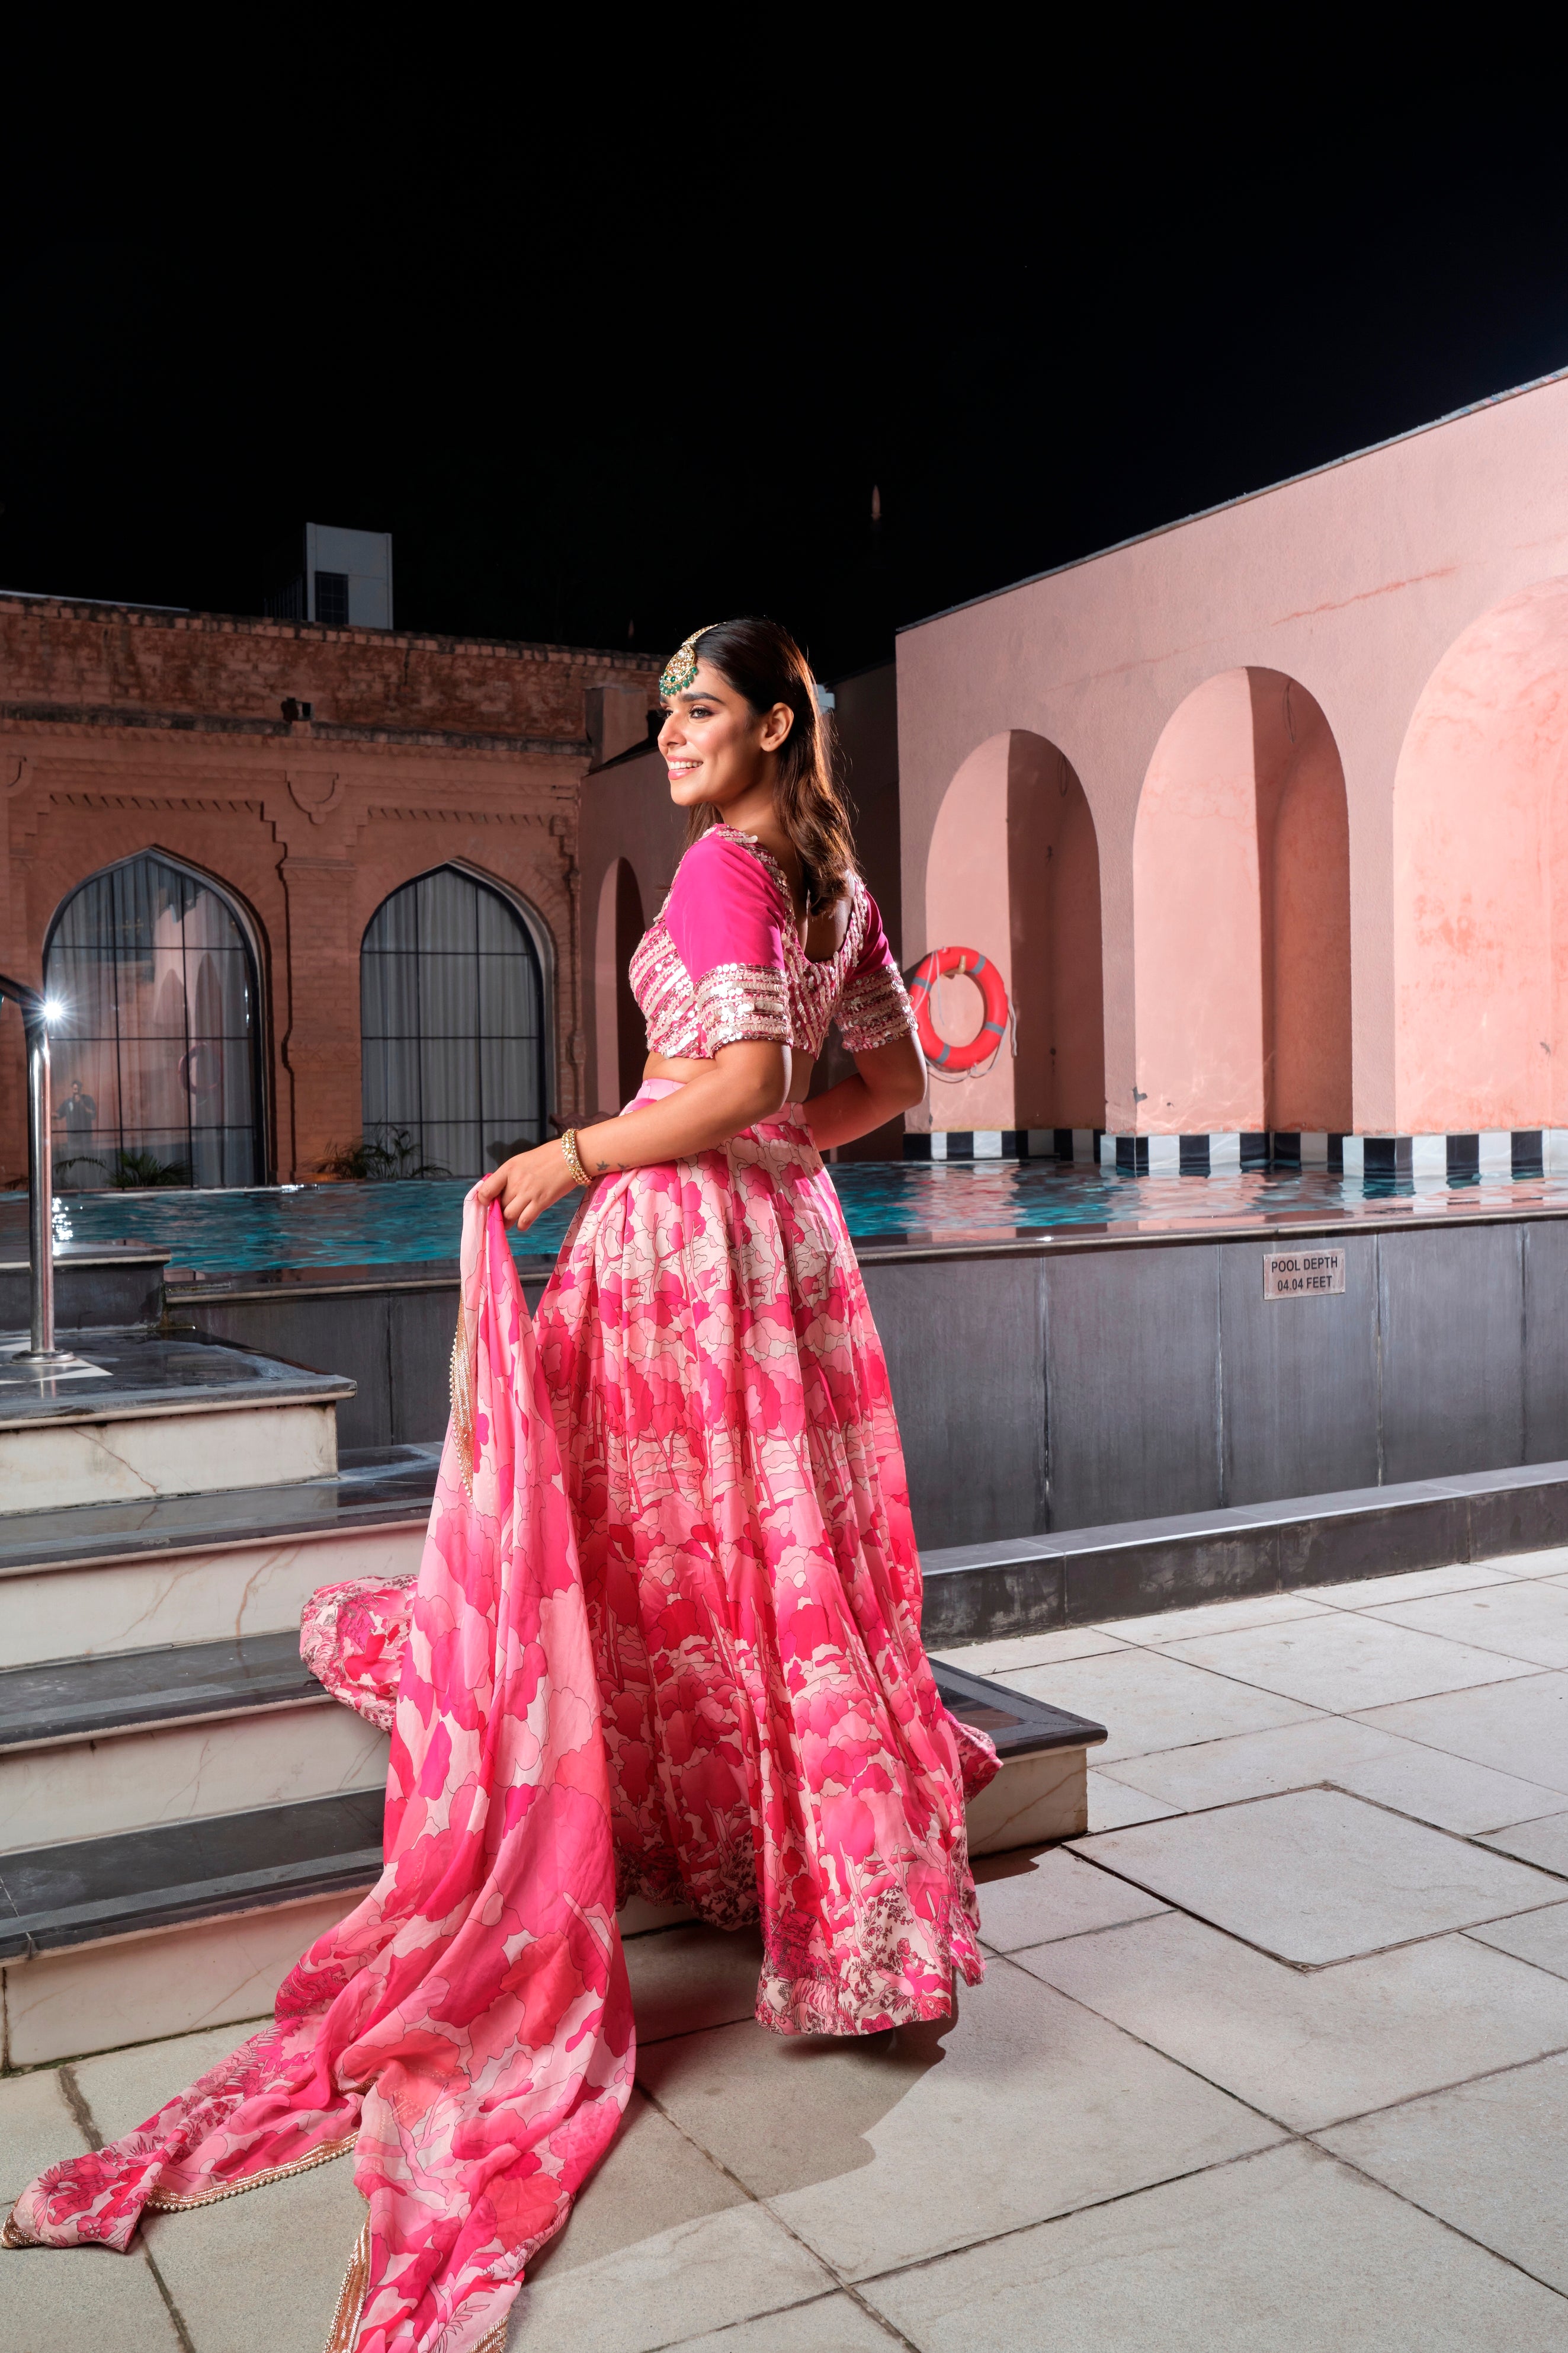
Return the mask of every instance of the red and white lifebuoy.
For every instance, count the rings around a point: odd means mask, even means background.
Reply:
[[[918,965],[909,990],[921,1045],[930,1065],[954,1075],[969,1071],[995,1054],[1006,1032],[1009,1008],[1005,989],[997,967],[978,951],[953,945],[931,952]],[[931,1019],[930,996],[937,979],[954,975],[966,976],[980,987],[984,1003],[984,1022],[975,1038],[964,1045],[952,1046],[940,1037]]]

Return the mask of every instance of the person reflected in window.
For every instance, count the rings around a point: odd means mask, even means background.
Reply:
[[[68,1094],[56,1109],[54,1117],[63,1124],[67,1142],[73,1144],[90,1138],[96,1121],[98,1107],[94,1097],[86,1092],[79,1079],[74,1079]]]

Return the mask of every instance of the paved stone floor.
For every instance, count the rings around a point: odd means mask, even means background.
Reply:
[[[639,2085],[622,2137],[519,2300],[510,2348],[578,2353],[1568,2353],[1568,1551],[983,1646],[952,1656],[1111,1726],[1091,1781],[1094,1831],[1072,1849],[994,1861],[981,1894],[992,1968],[950,2024],[858,2043],[779,2042],[751,2022],[756,1943],[683,1927],[630,1943],[641,2042]],[[137,2253],[0,2255],[0,2348],[6,2353],[319,2353],[360,2212],[347,2162],[188,2215],[156,2218]],[[237,2038],[227,2028],[0,2084],[0,2192],[86,2137],[118,2134]]]

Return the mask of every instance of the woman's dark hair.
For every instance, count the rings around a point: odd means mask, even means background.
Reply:
[[[835,748],[829,723],[818,708],[814,677],[803,653],[786,630],[769,618],[751,617],[725,621],[704,631],[692,649],[698,660],[709,662],[760,716],[782,702],[792,712],[794,723],[777,756],[775,807],[780,822],[801,858],[808,912],[820,911],[835,903],[856,860],[849,816],[836,772]],[[688,828],[689,846],[718,820],[718,810],[705,803],[690,810]]]

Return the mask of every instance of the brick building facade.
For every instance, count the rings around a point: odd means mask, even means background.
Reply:
[[[279,1182],[311,1175],[325,1154],[362,1133],[360,948],[374,916],[400,887],[447,867],[492,887],[525,923],[542,974],[547,1109],[567,1119],[585,1110],[578,789],[591,760],[640,736],[658,671],[611,653],[0,595],[0,968],[38,983],[50,929],[65,903],[91,878],[150,852],[216,889],[251,945],[259,1035],[259,1170]],[[9,1009],[0,1017],[0,1185],[26,1174],[22,1025]]]

